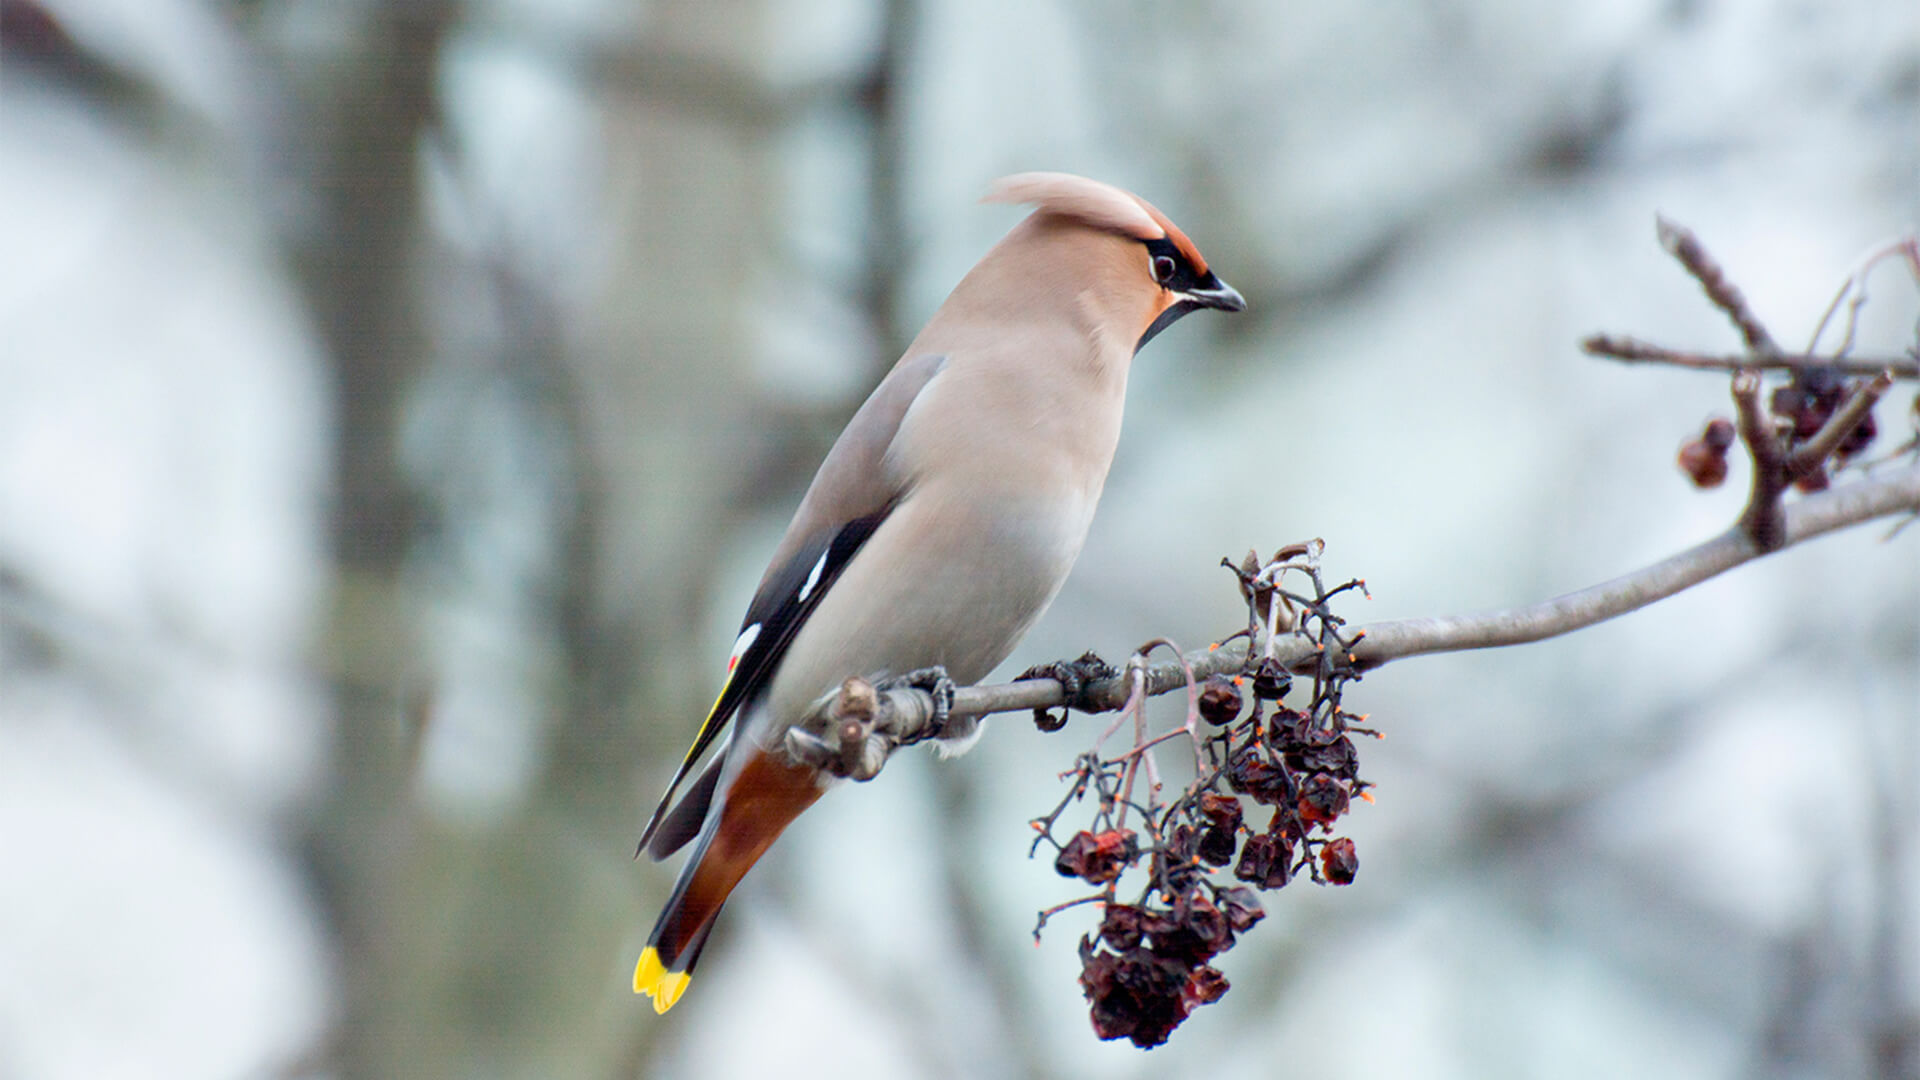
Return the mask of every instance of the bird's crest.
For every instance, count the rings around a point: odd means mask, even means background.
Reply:
[[[1206,261],[1183,231],[1147,201],[1114,185],[1071,174],[1056,172],[1026,172],[1003,177],[993,183],[983,201],[1034,205],[1039,212],[1054,214],[1144,241],[1167,238],[1201,275],[1208,272]]]

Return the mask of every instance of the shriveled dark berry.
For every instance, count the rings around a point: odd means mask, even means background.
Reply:
[[[1731,420],[1723,417],[1714,417],[1706,425],[1700,438],[1710,450],[1725,451],[1731,447],[1735,439],[1736,429]]]
[[[1322,873],[1328,882],[1335,885],[1346,885],[1352,882],[1357,872],[1357,853],[1353,840],[1345,838],[1339,838],[1328,842],[1322,847],[1321,854]]]
[[[1266,915],[1264,909],[1254,891],[1247,887],[1241,886],[1222,889],[1216,894],[1215,902],[1235,932],[1244,932]]]
[[[1281,838],[1270,834],[1259,834],[1248,838],[1242,846],[1241,856],[1235,866],[1234,873],[1237,879],[1249,882],[1258,887],[1268,889],[1280,888],[1289,881],[1293,854],[1291,846]]]
[[[1292,793],[1292,783],[1284,771],[1265,758],[1255,746],[1247,745],[1240,750],[1228,761],[1227,782],[1234,791],[1252,796],[1257,802],[1272,805],[1288,801]]]
[[[1196,894],[1183,897],[1165,920],[1147,923],[1155,928],[1149,934],[1151,951],[1156,956],[1192,965],[1202,963],[1233,944],[1232,928],[1227,918],[1213,903],[1202,896]]]
[[[1290,744],[1284,751],[1283,760],[1288,767],[1298,772],[1317,772],[1347,779],[1357,776],[1358,758],[1357,751],[1349,737],[1329,731],[1311,731],[1303,738]]]
[[[1081,829],[1061,850],[1056,859],[1056,870],[1063,876],[1079,878],[1091,884],[1103,884],[1115,880],[1125,867],[1137,859],[1139,852],[1137,838],[1131,830],[1107,830],[1097,835]]]
[[[1253,677],[1252,683],[1253,692],[1257,698],[1267,701],[1277,700],[1285,695],[1291,688],[1291,674],[1274,659],[1269,658],[1261,662]]]
[[[1225,994],[1230,987],[1228,980],[1219,970],[1203,965],[1193,970],[1183,991],[1183,1002],[1188,1010],[1201,1005],[1213,1003]]]
[[[1117,950],[1128,950],[1139,944],[1142,934],[1142,913],[1140,908],[1127,904],[1108,903],[1100,927],[1099,937],[1105,944]]]
[[[1222,866],[1232,860],[1235,852],[1237,839],[1235,832],[1215,825],[1205,830],[1200,837],[1197,854],[1202,861],[1214,866]]]
[[[1080,951],[1083,965],[1080,983],[1091,1005],[1090,1014],[1095,1033],[1102,1039],[1128,1038],[1142,1048],[1160,1045],[1193,1008],[1188,999],[1195,965],[1158,956],[1140,947],[1116,953],[1096,948],[1088,938],[1082,938]]]
[[[1684,444],[1678,453],[1677,462],[1696,488],[1707,489],[1718,487],[1726,480],[1728,473],[1728,464],[1725,450],[1716,450],[1702,440],[1693,440]]]
[[[1315,773],[1303,783],[1296,807],[1301,819],[1311,823],[1326,825],[1336,820],[1348,810],[1350,799],[1346,787],[1328,773]]]
[[[1222,726],[1230,724],[1238,717],[1244,706],[1244,698],[1232,679],[1222,676],[1215,676],[1208,679],[1198,695],[1198,711],[1201,717],[1211,724]]]
[[[1192,826],[1184,823],[1175,826],[1168,836],[1167,851],[1170,856],[1180,860],[1190,860],[1196,856],[1199,843],[1199,832]]]
[[[1202,895],[1194,895],[1186,899],[1184,907],[1184,923],[1187,929],[1215,952],[1229,948],[1233,941],[1233,929],[1229,917],[1214,903]]]
[[[1212,792],[1203,792],[1199,800],[1199,810],[1214,826],[1231,831],[1237,831],[1243,822],[1243,810],[1240,801],[1236,798]]]
[[[1144,934],[1155,937],[1172,933],[1179,928],[1180,922],[1172,910],[1162,907],[1157,907],[1149,905],[1141,909],[1140,920],[1140,928]]]
[[[1278,749],[1285,749],[1299,739],[1302,733],[1310,727],[1310,717],[1306,713],[1283,706],[1276,706],[1269,720],[1266,736],[1268,743]]]

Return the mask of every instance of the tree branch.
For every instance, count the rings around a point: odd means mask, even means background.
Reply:
[[[1664,347],[1627,336],[1593,334],[1580,343],[1587,354],[1630,363],[1648,363],[1703,370],[1778,370],[1795,372],[1812,368],[1821,368],[1852,376],[1875,376],[1885,371],[1900,379],[1920,379],[1920,360],[1912,356],[1840,356],[1813,354],[1708,354]]]
[[[1571,633],[1660,601],[1766,554],[1738,523],[1708,541],[1611,580],[1532,605],[1478,614],[1393,620],[1358,627],[1351,661],[1365,670],[1413,656],[1525,644]],[[807,726],[850,765],[849,774],[864,780],[877,773],[890,749],[933,736],[934,701],[927,691],[909,687],[877,691],[863,680],[850,680],[848,686],[818,702]],[[1782,549],[1848,527],[1896,514],[1920,515],[1920,465],[1910,465],[1883,476],[1858,481],[1801,499],[1784,508]],[[1243,638],[1140,668],[1147,696],[1166,693],[1218,674],[1238,673],[1246,667],[1248,642]],[[1068,695],[1058,682],[1045,678],[957,689],[949,713],[954,717],[1061,707]],[[1312,643],[1287,634],[1271,642],[1269,655],[1291,671],[1311,670],[1320,653]],[[1122,707],[1131,689],[1129,672],[1087,685],[1083,701],[1103,711]]]

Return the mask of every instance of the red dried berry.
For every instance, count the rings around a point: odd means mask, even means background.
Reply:
[[[1716,450],[1700,439],[1683,444],[1677,459],[1679,465],[1697,488],[1706,489],[1718,487],[1727,479],[1728,465],[1725,450]]]
[[[1108,903],[1106,907],[1099,933],[1100,940],[1116,950],[1128,950],[1138,945],[1141,939],[1141,909],[1131,905]]]
[[[1227,775],[1228,784],[1234,791],[1252,796],[1257,802],[1270,805],[1286,802],[1291,798],[1292,782],[1284,771],[1265,758],[1254,745],[1244,747],[1229,760]]]
[[[1198,711],[1201,717],[1210,723],[1219,726],[1231,724],[1238,717],[1244,706],[1244,699],[1239,689],[1232,680],[1222,676],[1213,676],[1207,680],[1198,696]]]
[[[1233,859],[1236,846],[1236,835],[1233,831],[1214,826],[1204,831],[1200,837],[1197,854],[1202,861],[1214,866],[1222,866]]]
[[[1091,884],[1104,884],[1117,878],[1125,867],[1137,859],[1139,852],[1137,840],[1132,830],[1109,830],[1096,835],[1082,829],[1064,845],[1056,859],[1056,871],[1063,876],[1079,878]]]
[[[1143,932],[1153,938],[1172,933],[1177,930],[1180,924],[1174,913],[1168,909],[1149,906],[1141,909],[1140,925]]]
[[[1192,976],[1192,965],[1157,957],[1139,948],[1119,954],[1095,950],[1089,940],[1083,937],[1081,945],[1083,968],[1080,983],[1091,1004],[1090,1015],[1096,1034],[1103,1039],[1127,1038],[1143,1048],[1162,1044],[1173,1029],[1186,1018],[1191,1008],[1185,999]]]
[[[1238,831],[1243,820],[1243,810],[1240,802],[1237,798],[1212,792],[1205,792],[1200,795],[1199,804],[1200,813],[1216,827],[1230,831]]]
[[[1192,826],[1187,824],[1179,824],[1171,831],[1167,845],[1167,853],[1177,860],[1190,860],[1196,856],[1199,840],[1198,831]]]
[[[1357,777],[1358,761],[1357,751],[1349,737],[1329,731],[1309,730],[1302,737],[1288,745],[1283,752],[1283,760],[1288,767],[1298,772],[1317,772],[1330,774],[1338,778],[1352,779]]]
[[[1328,825],[1346,812],[1350,801],[1346,787],[1328,773],[1315,773],[1303,784],[1296,806],[1297,812],[1304,821],[1315,824]]]
[[[1216,952],[1231,947],[1233,940],[1233,930],[1228,916],[1214,903],[1201,895],[1195,895],[1186,899],[1183,914],[1186,929]]]
[[[1233,887],[1219,890],[1215,898],[1217,905],[1235,932],[1244,932],[1265,916],[1264,909],[1253,890],[1246,887]]]
[[[1142,926],[1149,931],[1151,951],[1155,956],[1192,966],[1202,963],[1233,945],[1233,935],[1229,920],[1214,904],[1203,896],[1190,894],[1178,901],[1174,909],[1159,919],[1145,919]]]
[[[1709,449],[1724,452],[1732,446],[1736,435],[1736,430],[1732,421],[1723,417],[1714,417],[1706,425],[1700,438]]]
[[[1195,969],[1190,976],[1182,994],[1183,1004],[1187,1010],[1219,1000],[1230,989],[1230,984],[1223,974],[1212,967],[1203,965]]]
[[[1280,705],[1275,708],[1269,721],[1266,737],[1269,744],[1280,749],[1293,745],[1311,726],[1309,714]]]
[[[1240,858],[1234,869],[1234,877],[1266,889],[1276,889],[1285,885],[1291,876],[1292,848],[1281,838],[1268,833],[1250,837],[1243,845]]]
[[[1291,688],[1291,674],[1276,660],[1269,658],[1261,662],[1252,679],[1252,687],[1256,698],[1266,701],[1276,701],[1285,695]]]
[[[1328,882],[1335,885],[1347,885],[1353,881],[1357,870],[1357,853],[1353,840],[1345,838],[1337,838],[1324,845],[1321,852],[1322,873]]]
[[[1295,807],[1277,807],[1270,820],[1267,833],[1279,839],[1290,848],[1296,842],[1304,838],[1312,825],[1301,820]]]

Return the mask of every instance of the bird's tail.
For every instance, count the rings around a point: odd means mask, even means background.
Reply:
[[[824,789],[815,770],[790,764],[755,747],[744,747],[750,758],[717,801],[636,966],[633,985],[635,993],[652,996],[656,1013],[666,1013],[686,990],[694,966],[723,904],[738,883],[789,823],[818,798]]]

